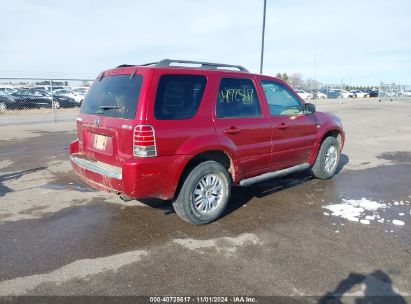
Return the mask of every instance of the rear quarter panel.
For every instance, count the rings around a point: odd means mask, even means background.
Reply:
[[[197,70],[193,69],[189,71],[181,69],[169,69],[158,69],[153,76],[153,80],[150,92],[150,96],[147,109],[147,124],[154,126],[158,153],[159,156],[166,156],[179,154],[182,155],[194,155],[210,149],[219,146],[218,140],[213,123],[213,119],[212,115],[214,106],[212,92],[216,90],[212,75],[201,70]],[[187,119],[165,120],[156,119],[154,111],[154,107],[159,81],[161,76],[171,74],[196,75],[205,76],[207,81],[203,97],[196,114],[191,118]]]

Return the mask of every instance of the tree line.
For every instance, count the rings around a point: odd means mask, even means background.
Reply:
[[[341,86],[346,90],[350,91],[351,90],[359,90],[364,91],[371,90],[377,88],[374,86],[362,86],[343,84],[331,85],[323,83],[311,78],[309,78],[306,80],[303,79],[302,74],[298,73],[294,73],[289,75],[286,73],[277,73],[275,77],[284,81],[294,88],[310,90],[333,87],[334,88],[341,88]]]

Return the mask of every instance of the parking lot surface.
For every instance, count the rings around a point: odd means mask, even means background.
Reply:
[[[319,102],[317,110],[334,112],[342,118],[346,134],[346,142],[337,176],[329,180],[315,180],[307,172],[263,182],[247,188],[235,188],[226,213],[219,221],[203,226],[194,226],[183,221],[174,213],[170,202],[152,200],[123,202],[116,195],[93,190],[81,182],[71,169],[68,158],[68,144],[76,138],[74,121],[51,124],[0,126],[0,295],[287,295],[307,295],[322,296],[335,292],[347,295],[393,295],[406,297],[411,295],[411,103],[366,101],[355,100],[344,104],[336,102]]]

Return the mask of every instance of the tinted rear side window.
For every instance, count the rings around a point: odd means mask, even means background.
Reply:
[[[188,75],[163,75],[160,79],[157,91],[154,110],[156,119],[163,120],[167,120],[188,119],[193,117],[196,113],[199,107],[204,91],[206,83],[206,79],[204,76]]]
[[[81,109],[81,113],[90,114],[96,114],[111,117],[116,117],[120,118],[131,119],[135,117],[138,99],[142,82],[142,75],[135,75],[131,80],[129,75],[117,75],[115,76],[108,76],[104,77],[100,80],[96,79],[84,99]]]

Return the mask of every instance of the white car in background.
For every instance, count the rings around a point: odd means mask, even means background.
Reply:
[[[72,91],[76,94],[81,95],[85,97],[85,96],[87,93],[89,89],[88,87],[80,87],[76,88],[72,88]]]
[[[359,90],[351,90],[353,91],[349,91],[354,94],[356,94],[354,95],[358,98],[367,98],[369,97],[369,93],[368,92],[364,92]]]
[[[312,94],[314,99],[326,99],[328,98],[326,94],[319,91],[313,91]]]
[[[58,89],[60,90],[55,90],[53,93],[58,96],[64,96],[69,97],[73,99],[78,103],[81,104],[84,98],[84,95],[81,95],[77,93],[73,92],[73,90],[67,89]]]
[[[5,87],[1,87],[0,90],[1,92],[5,92],[4,93],[9,95],[17,92],[19,90],[13,89],[15,88]]]
[[[312,94],[309,93],[303,90],[301,90],[298,89],[294,91],[304,100],[307,100],[312,98],[313,97]]]

